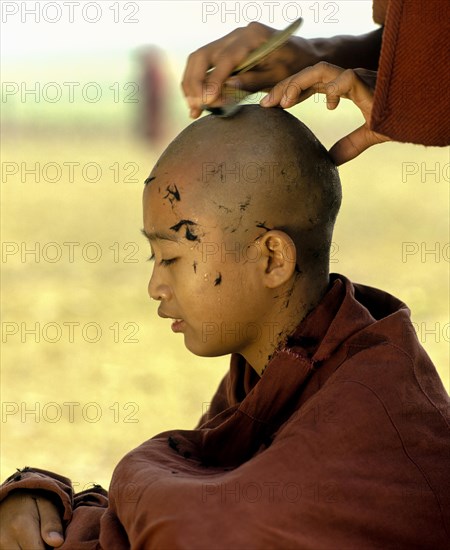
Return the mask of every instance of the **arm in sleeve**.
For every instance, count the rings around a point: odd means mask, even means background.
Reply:
[[[97,485],[74,495],[71,480],[56,473],[36,468],[24,467],[6,479],[0,488],[0,501],[6,499],[8,495],[14,491],[20,491],[39,492],[44,494],[59,508],[63,522],[65,533],[65,541],[60,550],[95,550],[98,546],[100,519],[108,505],[108,493],[101,487]]]

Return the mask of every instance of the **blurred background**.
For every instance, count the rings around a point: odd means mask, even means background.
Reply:
[[[105,1],[97,2],[2,2],[1,56],[2,76],[1,118],[2,353],[1,357],[2,417],[1,478],[26,465],[49,469],[70,477],[79,491],[93,481],[107,487],[115,464],[129,450],[162,430],[192,427],[204,411],[228,365],[228,357],[208,359],[193,356],[184,348],[182,336],[171,332],[169,321],[156,317],[157,304],[147,297],[147,283],[151,270],[148,246],[140,234],[142,185],[163,148],[190,122],[179,84],[188,53],[254,19],[280,29],[302,14],[305,21],[300,33],[306,37],[358,34],[374,29],[370,1],[292,2]],[[419,339],[435,363],[448,391],[449,383],[449,150],[388,143],[373,148],[340,169],[345,197],[334,237],[331,268],[357,282],[380,287],[409,304]],[[351,102],[343,101],[335,112],[328,112],[320,96],[290,110],[307,124],[328,147],[363,121]]]

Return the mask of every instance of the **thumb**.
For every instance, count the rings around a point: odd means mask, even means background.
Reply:
[[[353,159],[373,145],[382,142],[384,136],[380,136],[374,132],[369,130],[366,125],[363,125],[335,143],[330,150],[329,153],[337,167]]]
[[[45,543],[53,547],[58,547],[62,545],[64,541],[63,531],[61,519],[59,511],[53,502],[46,498],[37,497],[36,500],[40,518],[40,524],[41,536]]]

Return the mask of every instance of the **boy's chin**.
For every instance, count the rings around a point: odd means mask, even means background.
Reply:
[[[220,346],[215,346],[211,344],[199,342],[189,342],[185,337],[185,347],[192,353],[197,356],[202,357],[216,357],[228,355],[236,351],[230,347]]]

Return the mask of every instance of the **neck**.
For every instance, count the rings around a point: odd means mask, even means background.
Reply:
[[[287,339],[296,329],[305,316],[317,306],[328,289],[329,281],[328,273],[319,276],[304,278],[298,275],[291,284],[281,291],[275,292],[273,297],[275,306],[268,316],[264,318],[260,336],[255,344],[241,353],[247,361],[261,377],[271,357],[277,349],[283,346]]]

